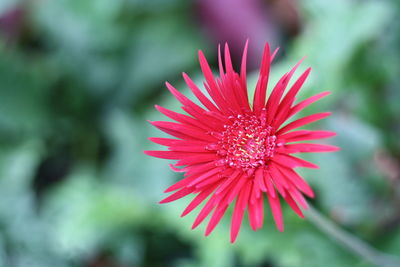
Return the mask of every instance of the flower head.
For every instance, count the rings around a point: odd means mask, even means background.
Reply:
[[[183,217],[205,201],[192,227],[194,229],[212,212],[205,234],[209,235],[220,221],[230,204],[234,201],[231,229],[231,242],[235,241],[239,231],[246,209],[252,230],[262,228],[264,218],[264,197],[266,197],[278,229],[283,232],[283,222],[280,202],[280,198],[284,199],[299,216],[303,217],[300,207],[307,209],[307,203],[303,195],[314,197],[313,189],[294,171],[295,167],[318,168],[315,164],[296,157],[291,154],[306,152],[325,152],[338,150],[337,147],[323,144],[305,143],[302,141],[332,137],[336,133],[328,131],[293,130],[297,128],[329,116],[329,112],[318,113],[301,118],[285,124],[287,120],[304,108],[330,93],[321,93],[295,104],[296,95],[310,73],[310,67],[297,79],[284,95],[285,90],[290,80],[301,61],[278,81],[266,101],[266,95],[270,66],[277,50],[270,54],[269,44],[265,46],[260,72],[252,103],[249,103],[246,81],[246,60],[248,43],[245,44],[240,73],[235,72],[232,66],[228,45],[224,50],[224,66],[219,48],[219,78],[214,76],[202,52],[199,50],[199,61],[206,81],[204,85],[209,97],[205,95],[184,72],[182,76],[192,92],[201,103],[202,107],[193,102],[168,83],[165,84],[169,90],[181,103],[186,115],[169,110],[160,106],[156,106],[158,111],[177,122],[154,121],[150,123],[175,138],[149,138],[153,142],[168,147],[168,151],[144,151],[148,155],[160,158],[178,160],[171,168],[175,171],[184,173],[184,178],[168,188],[165,192],[175,192],[160,202],[170,202],[192,194],[197,194],[182,213]]]

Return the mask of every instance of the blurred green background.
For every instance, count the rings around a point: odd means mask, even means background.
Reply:
[[[365,260],[355,256],[318,231],[309,221],[299,219],[285,206],[285,233],[278,233],[268,212],[264,229],[254,233],[245,221],[236,245],[229,244],[230,215],[226,216],[210,237],[203,237],[204,227],[191,232],[190,227],[195,214],[182,219],[178,216],[189,202],[188,198],[164,206],[156,203],[166,196],[161,192],[180,177],[169,170],[167,162],[143,155],[142,150],[156,148],[146,137],[162,135],[145,121],[163,119],[153,108],[155,103],[178,109],[178,104],[163,86],[166,79],[184,92],[188,91],[180,74],[184,70],[200,84],[202,80],[197,60],[197,50],[202,49],[215,68],[218,42],[229,41],[237,63],[246,38],[250,38],[250,87],[254,84],[264,42],[269,41],[273,49],[280,45],[281,51],[274,65],[272,75],[273,82],[303,56],[307,56],[302,68],[312,65],[313,71],[300,96],[304,97],[326,90],[332,91],[332,95],[307,109],[302,115],[325,110],[333,111],[335,115],[314,127],[337,131],[339,135],[329,142],[343,148],[340,152],[307,157],[321,166],[321,170],[301,171],[315,189],[317,198],[311,202],[329,218],[383,252],[400,255],[400,40],[400,1],[346,0],[329,1],[319,0],[296,1],[292,0],[216,0],[191,1],[177,0],[40,0],[32,1],[0,0],[0,266],[11,267],[85,266],[90,267],[171,266],[369,266]]]

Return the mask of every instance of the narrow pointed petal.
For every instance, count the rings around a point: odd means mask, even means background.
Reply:
[[[267,189],[267,194],[274,198],[277,197],[271,177],[269,174],[269,172],[264,172],[264,181],[266,185]]]
[[[231,238],[229,242],[234,243],[236,239],[239,232],[243,217],[246,208],[248,203],[251,186],[251,182],[249,180],[240,192],[235,205],[232,217],[231,232]]]
[[[145,154],[151,156],[159,158],[168,159],[179,159],[188,155],[188,153],[184,153],[172,151],[144,151]]]
[[[249,217],[249,221],[252,229],[255,231],[260,228],[261,228],[263,223],[264,217],[263,197],[262,194],[253,205],[253,203],[250,203],[249,206],[248,211]]]
[[[272,161],[287,167],[290,168],[302,167],[309,168],[317,169],[320,167],[312,163],[296,157],[290,155],[282,154],[276,154],[273,159]]]
[[[332,152],[340,150],[341,149],[335,146],[322,144],[304,143],[298,143],[296,144],[288,144],[283,147],[279,148],[277,151],[281,153],[287,153],[289,154],[294,153],[298,153],[319,152]]]
[[[255,183],[257,183],[260,189],[264,192],[268,191],[267,190],[266,186],[264,182],[264,170],[260,168],[257,171],[256,169],[255,176]]]
[[[186,115],[182,114],[172,111],[160,106],[156,105],[155,106],[155,107],[159,112],[172,119],[183,124],[185,124],[189,125],[193,127],[199,128],[204,131],[205,130],[206,131],[210,129],[210,128],[203,124],[199,121],[193,118]]]
[[[207,98],[195,84],[186,73],[184,73],[182,74],[185,81],[188,86],[193,93],[206,108],[211,111],[218,112],[219,112],[219,109]]]
[[[211,97],[220,109],[226,112],[229,106],[226,102],[222,96],[212,72],[210,67],[202,51],[199,51],[198,56],[199,54],[199,60],[202,71],[207,82],[208,83],[204,83],[204,85]]]
[[[274,59],[280,48],[281,47],[277,47],[272,54],[270,58],[270,63],[272,63]]]
[[[192,165],[197,164],[206,163],[217,160],[218,158],[218,156],[213,153],[205,153],[199,154],[198,152],[198,154],[191,156],[186,155],[186,156],[180,159],[175,165],[175,166],[179,166]],[[166,151],[169,152],[171,151]]]
[[[308,204],[306,200],[302,194],[297,190],[295,189],[293,189],[289,191],[289,193],[294,200],[304,209],[308,209]]]
[[[265,105],[265,101],[268,82],[269,77],[270,65],[270,48],[268,42],[265,46],[262,61],[259,77],[259,79],[257,83],[253,101],[253,109],[256,114],[260,114],[259,113],[264,106]]]
[[[227,201],[229,202],[227,203],[231,203],[234,199],[239,193],[242,188],[247,181],[246,181],[247,179],[242,177],[242,178],[238,180],[238,181],[230,193],[229,193]]]
[[[267,194],[272,214],[278,230],[281,232],[284,230],[283,220],[282,215],[282,211],[281,209],[279,197],[272,197],[271,194]]]
[[[217,167],[201,175],[192,181],[188,186],[193,186],[206,179],[208,179],[214,176],[222,171],[222,168],[217,168]]]
[[[296,81],[285,96],[282,101],[279,105],[278,111],[273,125],[274,127],[278,127],[286,120],[291,107],[295,100],[295,97],[307,78],[312,68],[308,68]]]
[[[245,44],[245,46],[243,52],[242,58],[240,75],[242,84],[242,88],[246,90],[244,90],[246,97],[246,101],[248,101],[247,94],[247,82],[246,75],[247,63],[247,59],[248,47],[249,41],[247,40]]]
[[[292,209],[299,217],[304,218],[304,216],[301,210],[293,199],[288,193],[284,199],[285,199],[285,200],[289,205]]]
[[[178,143],[176,142],[183,141],[179,139],[163,138],[158,138],[150,137],[149,140],[157,144],[165,146],[170,146],[176,144]]]
[[[331,115],[331,112],[321,112],[323,113],[318,113],[310,115],[294,121],[288,124],[282,128],[277,132],[277,135],[279,135],[287,132],[291,130],[305,125],[322,119],[327,117]]]
[[[200,224],[204,221],[204,220],[210,213],[214,208],[216,206],[215,195],[213,195],[202,209],[196,218],[192,226],[192,229],[194,229]]]
[[[164,192],[165,193],[173,192],[174,191],[182,188],[183,187],[187,186],[194,178],[190,177],[186,177],[186,178],[180,180],[176,183],[167,188]]]
[[[214,187],[210,187],[199,193],[191,202],[186,208],[181,215],[182,218],[188,214],[199,205],[209,196],[210,196],[216,187],[215,185]]]
[[[175,88],[170,84],[167,82],[166,81],[166,86],[167,88],[175,98],[185,106],[190,107],[194,112],[198,114],[202,114],[205,110],[193,102],[181,93]]]
[[[290,180],[296,187],[297,188],[303,192],[303,193],[312,198],[314,197],[314,193],[312,189],[304,179],[299,175],[292,169],[289,169],[282,166],[283,167],[278,168],[282,173],[282,174],[286,176],[288,180]]]
[[[161,204],[171,202],[181,198],[193,192],[195,190],[191,188],[184,188],[176,192],[164,199],[159,202]]]
[[[317,101],[326,96],[330,94],[330,93],[328,90],[327,92],[323,92],[313,96],[305,100],[304,100],[296,105],[291,109],[287,118],[291,117],[292,116],[306,107]]]
[[[232,62],[230,54],[229,47],[227,43],[225,43],[224,52],[225,66],[226,70],[226,74],[229,76],[233,76],[234,72],[232,64]]]
[[[320,139],[328,138],[336,136],[336,132],[318,130],[318,131],[303,130],[299,130],[297,131],[293,131],[279,136],[279,139],[285,141],[285,143],[289,142],[293,142],[309,140]]]
[[[298,62],[291,70],[290,72],[283,76],[283,80],[282,78],[275,87],[270,96],[268,100],[266,106],[267,111],[268,109],[267,124],[271,124],[276,117],[276,113],[278,109],[278,107],[284,92],[291,78],[297,69],[304,59],[304,58]]]
[[[165,132],[178,138],[184,137],[182,139],[190,138],[199,140],[203,141],[207,141],[211,142],[215,141],[215,138],[207,133],[206,131],[199,129],[195,127],[192,127],[188,125],[171,122],[161,121],[154,121],[149,123],[153,124],[152,125]]]
[[[220,77],[222,79],[224,79],[225,75],[225,70],[224,70],[222,58],[221,53],[221,47],[219,43],[218,45],[218,62]]]
[[[223,204],[218,206],[217,207],[212,216],[208,224],[205,232],[205,236],[207,236],[212,233],[212,232],[220,221],[225,213],[229,205]]]
[[[216,194],[218,194],[222,192],[224,190],[230,185],[235,182],[235,181],[240,174],[240,171],[236,170],[235,172],[231,174],[227,180],[221,184],[221,186],[217,189]]]

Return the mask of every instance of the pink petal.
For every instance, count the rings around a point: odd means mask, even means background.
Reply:
[[[208,179],[221,172],[222,170],[222,168],[214,168],[207,172],[206,172],[195,179],[190,183],[189,183],[188,187],[193,186],[206,179]]]
[[[266,186],[264,182],[264,170],[260,168],[256,170],[255,175],[255,183],[257,183],[260,189],[264,192],[268,191],[267,190]]]
[[[189,153],[185,152],[166,151],[144,151],[145,154],[151,156],[159,158],[168,159],[178,159],[186,157],[186,156],[190,155]]]
[[[292,190],[289,191],[289,192],[292,198],[301,206],[305,209],[308,209],[308,205],[307,202],[303,196],[298,190],[294,189]]]
[[[299,143],[297,144],[291,144],[285,145],[285,146],[278,149],[279,153],[298,153],[317,152],[331,152],[340,150],[340,148],[335,146],[329,145],[320,144],[304,143]]]
[[[161,204],[171,202],[181,198],[193,192],[195,190],[191,188],[184,188],[176,192],[164,199],[159,202]]]
[[[193,127],[199,128],[203,130],[207,131],[211,128],[209,127],[210,126],[204,125],[199,121],[193,118],[186,115],[182,114],[172,111],[160,106],[156,105],[155,106],[155,107],[159,112],[172,119],[181,123],[189,125]]]
[[[195,229],[209,214],[216,205],[217,203],[215,200],[215,195],[213,195],[202,209],[196,218],[192,226],[192,229]]]
[[[282,232],[284,229],[282,214],[279,197],[272,197],[271,194],[268,193],[267,195],[273,217],[277,227],[280,232]]]
[[[165,146],[170,146],[175,144],[183,140],[178,139],[164,138],[160,138],[150,137],[149,140],[157,144]]]
[[[260,114],[259,113],[264,106],[265,104],[266,93],[269,76],[270,64],[270,48],[268,43],[266,43],[264,50],[258,82],[257,83],[253,101],[253,109],[256,114]]]
[[[208,84],[204,84],[205,87],[211,97],[220,109],[226,111],[229,106],[223,98],[215,80],[212,72],[204,55],[202,51],[200,50],[198,54],[199,56],[200,65],[205,78]]]
[[[242,84],[241,84],[246,97],[246,101],[248,101],[247,82],[246,77],[247,61],[247,57],[249,40],[247,38],[243,52],[242,58],[240,75]]]
[[[226,211],[228,207],[228,205],[224,204],[222,205],[218,205],[211,218],[208,224],[205,232],[205,236],[208,236],[215,228],[222,218]]]
[[[287,118],[291,117],[292,116],[301,110],[313,103],[326,96],[330,94],[330,92],[326,91],[313,96],[299,103],[291,109]]]
[[[176,166],[182,166],[195,164],[206,163],[218,159],[218,157],[215,153],[211,153],[207,154],[208,153],[201,153],[203,154],[199,154],[191,156],[186,156],[178,161],[175,165]]]
[[[267,124],[271,124],[273,119],[276,117],[276,113],[282,96],[292,76],[304,59],[301,59],[291,70],[288,74],[283,76],[283,79],[280,80],[275,87],[270,96],[267,102],[266,107],[268,111]]]
[[[302,177],[297,174],[294,170],[283,167],[278,168],[282,173],[284,175],[300,190],[308,196],[310,197],[314,197],[314,193],[312,189]]]
[[[193,93],[205,107],[211,111],[218,112],[219,112],[219,109],[206,97],[196,85],[190,78],[186,73],[182,73],[183,77],[188,86]]]
[[[221,186],[217,189],[216,194],[219,194],[226,189],[229,185],[233,184],[233,181],[241,174],[239,170],[235,170],[234,173],[232,173],[226,181],[221,184]]]
[[[277,197],[275,191],[274,186],[272,182],[271,176],[270,176],[269,172],[264,172],[264,181],[266,185],[267,189],[267,194],[270,194],[273,198]]]
[[[327,117],[332,114],[330,113],[332,112],[321,112],[323,113],[318,113],[310,115],[294,121],[288,124],[282,128],[277,132],[277,135],[279,135],[287,132],[291,130],[305,125],[322,119]]]
[[[195,178],[191,177],[187,177],[185,178],[180,180],[176,183],[169,187],[164,191],[164,193],[168,193],[179,189],[183,187],[187,186],[187,184]]]
[[[272,161],[287,167],[290,168],[302,167],[318,169],[319,167],[316,165],[312,163],[296,157],[290,155],[284,154],[277,154],[279,153],[275,154],[273,159],[272,160]]]
[[[297,205],[296,203],[293,199],[288,193],[284,199],[285,199],[285,200],[293,210],[299,217],[304,218],[304,216],[301,210]]]
[[[184,95],[181,93],[170,84],[167,82],[166,81],[166,85],[168,89],[174,97],[178,99],[178,101],[182,103],[185,106],[190,107],[193,111],[194,113],[190,115],[196,117],[197,114],[202,114],[205,110],[193,102]]]
[[[297,131],[293,131],[279,136],[279,140],[282,140],[287,143],[289,142],[293,142],[309,140],[320,139],[336,136],[336,132],[317,130],[319,131],[303,130],[299,130]]]
[[[290,110],[291,105],[295,102],[295,97],[308,76],[312,68],[308,68],[296,81],[294,84],[285,96],[281,103],[279,105],[278,112],[274,121],[273,127],[279,127],[287,118],[287,116]]]
[[[181,215],[181,217],[183,217],[187,215],[189,213],[205,200],[214,190],[216,187],[215,185],[214,187],[210,187],[200,192],[191,202],[186,208]]]
[[[234,186],[231,192],[229,193],[228,198],[228,204],[232,202],[233,200],[238,194],[242,188],[242,187],[246,182],[248,179],[241,177]]]
[[[205,172],[215,168],[216,166],[215,162],[211,162],[207,163],[203,163],[196,165],[191,165],[186,167],[187,171],[186,170],[185,176],[197,176],[202,174]]]
[[[249,180],[242,188],[236,201],[232,217],[231,232],[231,238],[229,242],[234,243],[236,239],[239,232],[243,217],[246,208],[248,203],[251,186],[251,184]]]
[[[254,231],[262,227],[263,222],[264,218],[264,213],[263,198],[262,193],[261,195],[254,204],[252,203],[250,203],[248,208],[249,220],[251,226]]]
[[[165,132],[169,134],[182,139],[191,138],[197,139],[203,141],[215,142],[216,141],[215,137],[212,136],[208,134],[206,134],[207,132],[191,126],[172,122],[162,121],[154,121],[149,123],[153,124],[152,125]]]
[[[197,184],[195,186],[197,190],[203,190],[208,187],[212,184],[217,183],[215,184],[220,184],[222,179],[224,179],[226,178],[219,174],[218,174],[211,177],[210,177],[201,182],[200,182]]]

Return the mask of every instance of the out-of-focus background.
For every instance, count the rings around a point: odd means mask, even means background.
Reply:
[[[304,56],[308,56],[300,71],[311,65],[313,71],[302,92],[301,98],[329,89],[332,95],[308,108],[302,115],[330,109],[335,115],[314,127],[337,131],[339,135],[328,142],[342,147],[340,152],[307,157],[321,166],[321,170],[301,171],[315,189],[317,198],[311,202],[323,213],[341,226],[385,253],[400,255],[400,3],[395,0],[338,0],[334,1],[316,0],[201,0],[195,1],[173,0],[38,0],[34,1],[0,0],[0,267],[37,267],[72,266],[100,267],[157,266],[369,266],[365,260],[354,255],[317,230],[309,221],[299,219],[285,206],[286,232],[278,233],[268,212],[264,229],[253,233],[245,221],[236,244],[229,244],[229,213],[212,235],[205,239],[202,227],[194,231],[189,230],[195,214],[182,219],[178,216],[189,202],[188,198],[164,206],[156,203],[166,196],[161,192],[180,177],[168,169],[168,162],[143,155],[142,150],[157,148],[146,139],[150,136],[161,136],[145,121],[161,119],[153,107],[156,103],[176,110],[180,106],[163,86],[166,79],[183,92],[188,92],[181,76],[182,71],[188,72],[201,86],[202,79],[197,59],[197,50],[202,49],[215,69],[217,44],[228,41],[237,64],[246,39],[250,38],[249,87],[254,85],[264,43],[268,40],[273,48],[282,47],[272,70],[273,82]]]

